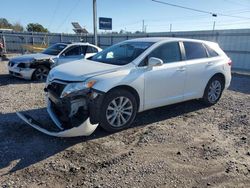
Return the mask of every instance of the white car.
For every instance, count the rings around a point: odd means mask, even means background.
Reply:
[[[45,80],[51,68],[56,66],[60,64],[71,62],[75,60],[78,60],[90,57],[101,51],[101,48],[88,43],[84,43],[80,42],[81,43],[58,43],[51,46],[40,53],[30,54],[19,56],[11,59],[8,64],[9,74],[17,77],[26,79],[31,80],[29,79],[40,80]]]
[[[217,103],[221,96],[224,89],[229,87],[231,79],[231,60],[220,48],[218,44],[212,42],[197,40],[177,38],[140,38],[126,41],[115,45],[106,49],[92,57],[91,60],[78,61],[73,64],[66,64],[58,66],[51,71],[48,77],[45,90],[47,93],[47,99],[48,105],[47,110],[59,131],[52,131],[42,128],[42,125],[26,114],[18,113],[19,117],[36,129],[50,135],[55,136],[65,137],[85,135],[90,135],[96,128],[99,125],[108,131],[113,132],[129,127],[133,122],[138,112],[193,99],[202,99],[206,104],[211,105]]]

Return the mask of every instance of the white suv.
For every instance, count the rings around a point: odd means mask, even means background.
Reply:
[[[48,112],[58,129],[55,133],[43,128],[41,124],[37,122],[27,115],[18,113],[19,117],[38,130],[50,135],[57,136],[69,136],[90,135],[96,128],[98,124],[106,130],[113,132],[129,127],[133,122],[137,113],[154,108],[193,99],[202,99],[207,105],[212,105],[218,102],[224,89],[229,87],[231,79],[231,61],[228,57],[220,48],[218,44],[212,42],[197,40],[177,38],[141,38],[122,42],[106,49],[92,57],[91,60],[78,61],[73,64],[65,64],[58,66],[51,71],[48,77],[45,91],[47,92]]]

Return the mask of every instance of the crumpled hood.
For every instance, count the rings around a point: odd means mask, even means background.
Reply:
[[[49,59],[55,57],[55,56],[44,54],[40,53],[37,53],[33,54],[29,54],[23,55],[16,57],[12,58],[10,61],[14,63],[18,63],[20,62],[24,63],[28,63],[35,59],[36,60]]]
[[[56,79],[67,81],[83,81],[94,76],[105,74],[112,72],[119,71],[122,67],[120,66],[112,65],[93,61],[87,60],[79,60],[59,65],[52,69],[49,74],[49,79],[50,81]]]

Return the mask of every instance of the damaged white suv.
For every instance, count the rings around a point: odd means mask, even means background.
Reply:
[[[229,87],[231,79],[231,61],[216,43],[206,41],[176,38],[143,38],[125,41],[108,48],[92,57],[90,60],[82,60],[74,63],[64,64],[54,68],[49,74],[45,90],[47,94],[48,112],[55,124],[58,130],[54,131],[43,128],[41,124],[31,118],[29,115],[18,113],[19,117],[38,130],[50,135],[66,137],[72,136],[89,135],[96,129],[97,125],[99,125],[108,131],[114,132],[129,127],[134,120],[137,113],[150,109],[193,99],[202,99],[206,104],[211,105],[215,104],[219,100],[224,89]]]

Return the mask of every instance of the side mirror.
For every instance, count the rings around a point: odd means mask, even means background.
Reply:
[[[148,65],[149,67],[160,66],[164,63],[163,62],[161,59],[153,57],[150,57],[148,61]]]

